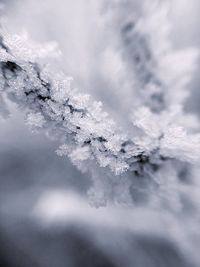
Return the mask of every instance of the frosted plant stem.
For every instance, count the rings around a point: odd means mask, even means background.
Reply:
[[[20,106],[27,114],[27,123],[32,127],[36,129],[42,128],[46,130],[48,134],[62,140],[62,144],[58,150],[58,154],[63,155],[68,155],[74,163],[78,165],[82,161],[95,160],[103,167],[108,167],[117,174],[119,174],[129,169],[140,172],[142,168],[140,165],[149,161],[149,157],[155,152],[151,151],[146,151],[141,147],[137,146],[132,140],[118,130],[114,123],[108,116],[108,114],[102,111],[101,103],[90,100],[89,96],[80,93],[71,87],[71,78],[64,75],[52,73],[48,68],[37,63],[28,61],[22,58],[17,58],[13,53],[12,48],[7,46],[8,41],[1,35],[1,58],[0,63],[2,88],[7,94],[9,98]]]
[[[132,171],[137,175],[143,175],[146,169],[150,168],[151,172],[156,171],[161,163],[165,162],[166,158],[177,158],[184,161],[192,162],[199,159],[199,135],[195,136],[189,136],[179,127],[165,128],[154,126],[155,121],[153,117],[151,125],[151,115],[146,112],[138,120],[137,124],[148,134],[150,142],[138,145],[135,141],[122,132],[102,109],[102,105],[100,102],[92,101],[89,96],[81,93],[76,89],[72,87],[72,78],[67,76],[62,73],[56,73],[39,61],[53,52],[51,45],[40,46],[27,40],[27,36],[12,36],[8,34],[2,34],[0,40],[1,50],[0,48],[1,90],[5,92],[9,98],[25,111],[27,124],[34,130],[40,129],[44,129],[49,136],[61,141],[61,145],[57,151],[59,155],[67,155],[76,166],[83,170],[88,170],[91,165],[96,163],[102,167],[108,167],[117,175],[121,174],[127,170]],[[150,116],[150,121],[145,115]],[[193,154],[190,153],[192,148]]]

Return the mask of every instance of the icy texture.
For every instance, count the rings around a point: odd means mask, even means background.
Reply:
[[[59,140],[61,144],[56,153],[62,156],[68,156],[75,165],[82,171],[88,171],[92,174],[94,185],[89,194],[93,204],[99,206],[106,204],[107,200],[111,199],[115,202],[125,203],[145,201],[149,194],[156,192],[160,186],[160,176],[164,179],[170,173],[172,168],[177,179],[179,171],[173,162],[181,161],[192,163],[198,162],[200,158],[200,135],[192,133],[194,124],[198,124],[196,119],[184,113],[182,105],[185,98],[186,86],[190,80],[196,64],[197,53],[196,49],[189,49],[182,51],[174,51],[169,40],[170,23],[167,18],[168,10],[167,6],[155,4],[150,5],[142,5],[141,14],[136,16],[130,21],[132,9],[132,4],[128,0],[124,6],[123,2],[115,3],[114,16],[119,24],[120,31],[115,30],[120,50],[121,64],[129,75],[127,77],[128,81],[124,86],[130,86],[135,92],[137,99],[133,99],[133,106],[134,110],[131,119],[133,126],[131,134],[121,130],[103,109],[101,103],[93,100],[89,95],[83,94],[73,86],[73,78],[60,72],[56,72],[49,66],[44,64],[46,58],[60,54],[55,44],[40,45],[28,39],[27,34],[13,36],[1,30],[0,45],[1,90],[11,100],[16,103],[26,113],[26,122],[33,132],[40,129],[45,131],[49,137]],[[3,113],[5,114],[5,105],[1,104]],[[131,77],[132,77],[136,86],[132,86]],[[122,10],[119,17],[119,6]],[[181,63],[184,57],[184,64]]]

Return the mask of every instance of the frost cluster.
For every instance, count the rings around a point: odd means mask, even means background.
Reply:
[[[56,153],[61,156],[68,156],[71,160],[81,171],[88,172],[92,175],[94,185],[89,192],[90,199],[95,206],[105,205],[109,199],[119,203],[135,203],[146,201],[150,195],[149,205],[156,205],[158,195],[169,196],[163,192],[163,183],[169,182],[165,188],[174,188],[173,186],[179,179],[180,173],[185,169],[186,163],[197,163],[200,158],[200,135],[193,132],[200,127],[196,118],[185,113],[182,105],[188,93],[187,88],[195,69],[198,52],[195,48],[175,51],[170,41],[169,35],[171,26],[168,17],[168,5],[153,0],[150,6],[148,1],[140,3],[141,9],[137,14],[132,6],[132,1],[114,1],[112,7],[113,30],[116,42],[113,46],[113,54],[117,53],[121,63],[121,67],[126,74],[124,83],[119,84],[123,92],[123,84],[133,90],[136,98],[132,100],[133,104],[130,108],[130,120],[132,127],[128,133],[119,127],[103,108],[102,103],[94,100],[88,95],[75,88],[73,84],[73,78],[59,71],[55,72],[50,65],[45,64],[46,59],[60,55],[56,45],[52,44],[40,45],[31,41],[26,33],[21,35],[12,35],[1,29],[0,40],[0,105],[0,110],[3,115],[7,115],[5,96],[17,104],[26,115],[26,123],[33,131],[43,130],[50,137],[60,141],[60,145]],[[169,190],[170,194],[178,198],[179,190]]]

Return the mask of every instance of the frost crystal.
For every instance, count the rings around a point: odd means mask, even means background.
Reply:
[[[39,128],[42,128],[44,126],[45,122],[44,118],[40,112],[36,113],[31,113],[27,114],[26,122],[29,127],[33,130],[35,130]]]

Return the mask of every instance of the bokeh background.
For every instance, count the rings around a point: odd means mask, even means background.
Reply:
[[[163,234],[165,230],[159,218],[148,217],[148,212],[137,211],[133,215],[128,207],[123,208],[111,207],[96,209],[89,206],[86,193],[91,183],[90,177],[82,174],[65,158],[60,158],[54,153],[57,147],[57,142],[48,140],[42,133],[35,134],[28,130],[25,124],[23,115],[14,104],[9,104],[11,115],[7,120],[0,118],[0,267],[30,267],[34,266],[47,267],[116,267],[158,267],[176,267],[193,266],[192,259],[187,255],[183,255],[178,245],[169,238],[165,238]],[[106,86],[107,77],[100,64],[98,64],[101,53],[106,41],[101,38],[103,33],[99,30],[97,22],[98,10],[98,1],[88,0],[43,0],[1,0],[0,11],[2,17],[6,22],[10,31],[16,33],[25,28],[32,38],[39,41],[57,41],[62,52],[62,61],[56,64],[76,78],[76,85],[105,103],[106,108],[117,118],[121,120],[116,111],[117,101],[114,94]],[[172,39],[175,47],[200,46],[199,18],[200,10],[200,0],[171,0],[171,19],[173,23]],[[186,104],[186,109],[200,115],[199,66],[191,85],[191,95]]]

